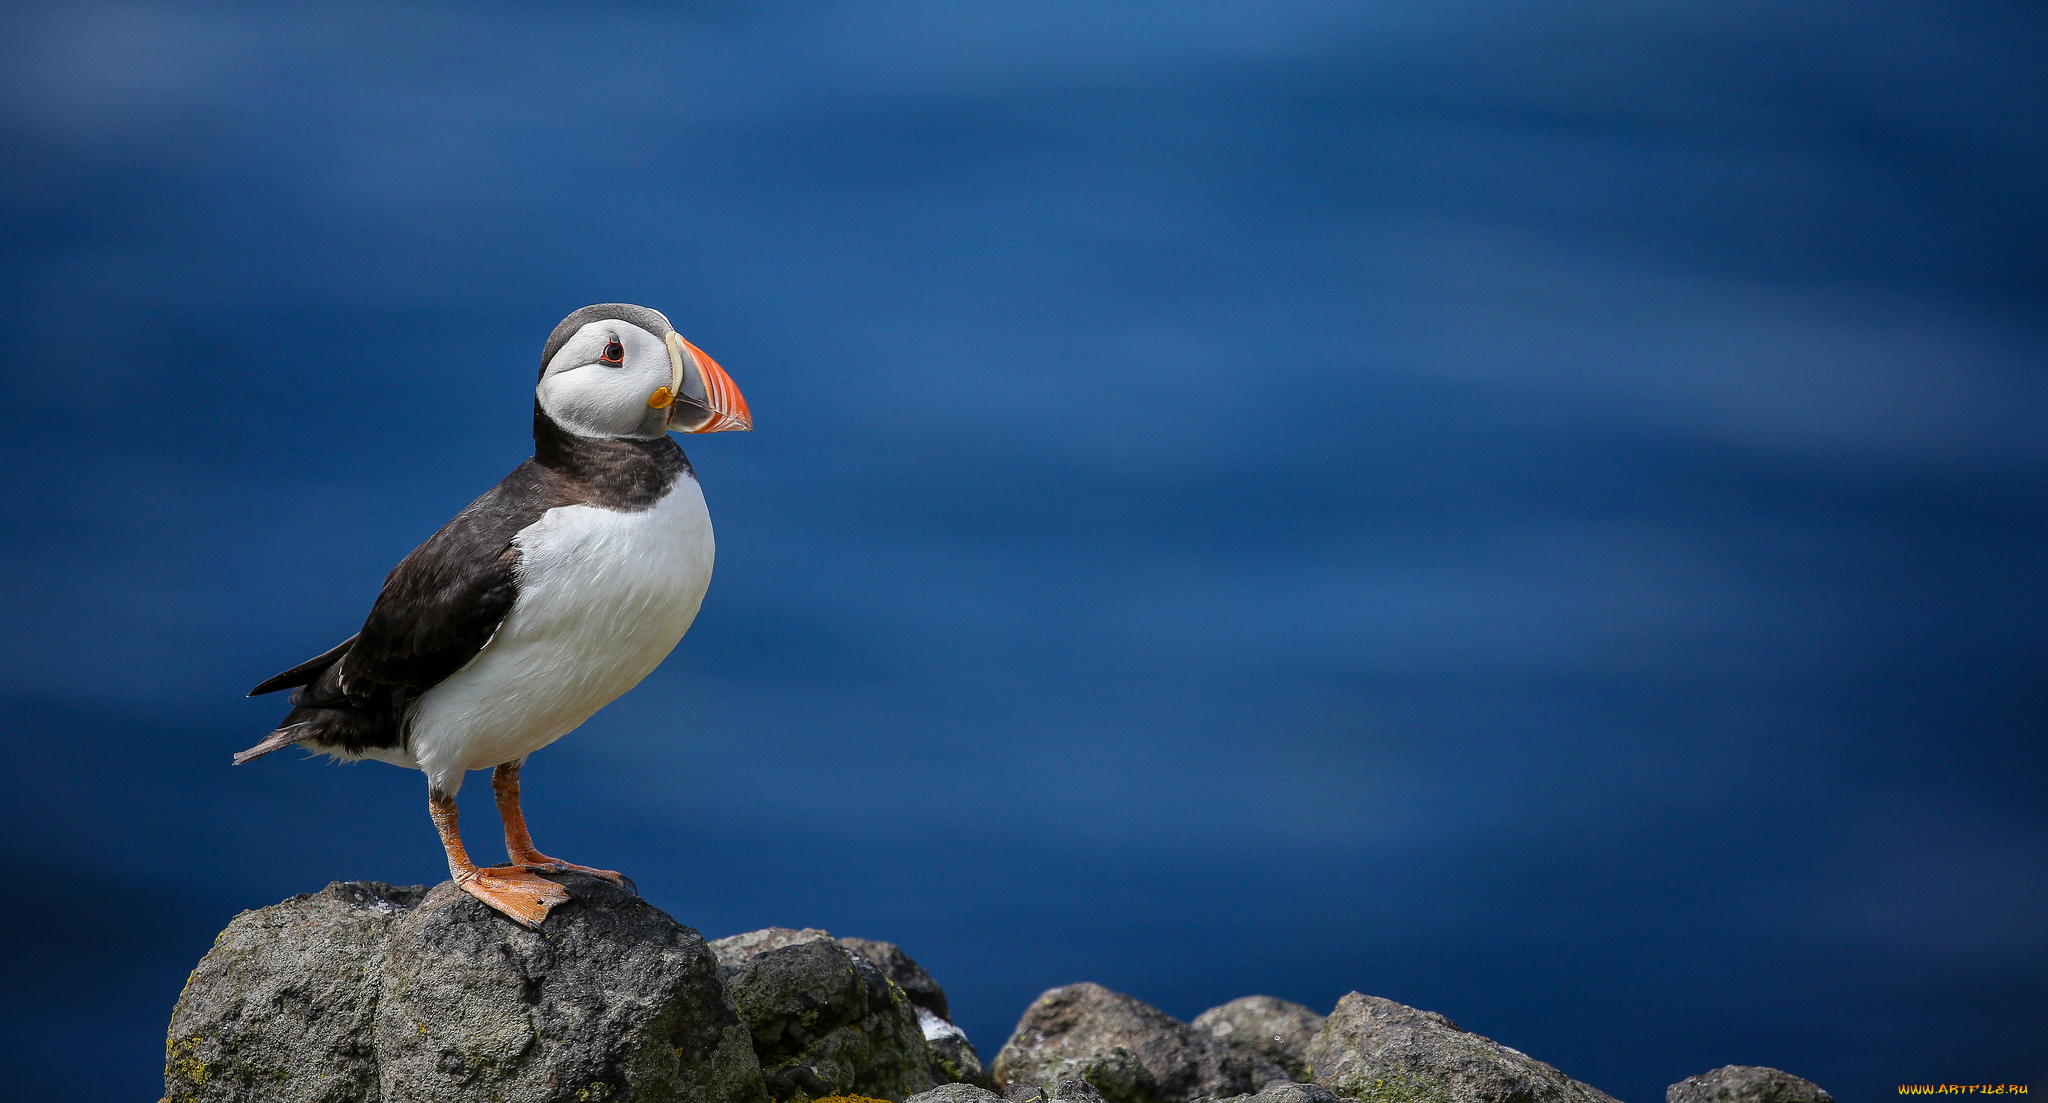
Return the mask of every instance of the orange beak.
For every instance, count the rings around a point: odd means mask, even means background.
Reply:
[[[746,401],[728,374],[711,357],[671,330],[666,339],[672,370],[672,392],[677,400],[670,408],[669,426],[672,430],[693,433],[708,433],[732,430],[752,431],[751,416]],[[701,424],[689,425],[686,420],[700,412],[706,414]]]

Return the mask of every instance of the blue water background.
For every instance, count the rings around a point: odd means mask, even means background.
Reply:
[[[1254,991],[1328,1007],[1353,988],[1438,1011],[1633,1102],[1722,1063],[1779,1065],[1856,1100],[1911,1082],[2048,1084],[2048,379],[2048,15],[2024,3],[873,3],[632,5],[19,4],[0,15],[0,326],[10,518],[0,539],[4,830],[12,876],[0,1010],[19,1098],[147,1099],[156,1091],[164,1024],[186,972],[233,913],[346,878],[429,883],[445,876],[416,773],[277,757],[229,769],[282,711],[245,688],[351,633],[392,563],[522,458],[539,344],[565,312],[607,299],[657,306],[739,381],[760,431],[686,440],[718,523],[718,573],[696,629],[652,678],[527,767],[530,819],[548,851],[632,873],[647,898],[712,937],[778,923],[899,941],[938,976],[985,1059],[1041,989],[1093,979],[1183,1016]],[[496,853],[483,787],[465,793],[475,850]]]

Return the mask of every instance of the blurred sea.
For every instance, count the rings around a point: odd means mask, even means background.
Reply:
[[[1723,1063],[1781,1066],[1854,1100],[1909,1082],[2047,1082],[2047,433],[2047,14],[2025,3],[799,4],[795,5],[18,4],[0,12],[0,324],[10,356],[0,441],[18,490],[4,538],[5,826],[19,877],[0,1007],[20,1098],[135,1099],[156,1092],[162,1030],[185,974],[232,914],[344,878],[427,883],[445,876],[416,774],[273,758],[229,769],[283,710],[245,688],[353,632],[389,566],[527,454],[528,387],[547,331],[576,306],[615,299],[661,308],[745,389],[759,431],[687,440],[721,538],[718,573],[698,625],[657,674],[526,769],[527,807],[543,849],[632,874],[648,899],[711,937],[776,924],[898,941],[939,979],[986,1061],[1038,991],[1092,979],[1183,1017],[1254,991],[1328,1007],[1352,988],[1438,1011],[1629,1101]],[[472,802],[473,849],[494,854],[484,802]]]

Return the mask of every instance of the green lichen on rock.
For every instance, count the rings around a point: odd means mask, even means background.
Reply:
[[[174,1036],[166,1041],[166,1072],[167,1086],[166,1103],[196,1103],[198,1096],[194,1093],[203,1087],[211,1076],[211,1067],[196,1055],[201,1040],[197,1037],[180,1039]],[[185,1090],[173,1090],[172,1083]]]
[[[1444,1082],[1403,1075],[1375,1077],[1368,1082],[1361,1079],[1352,1082],[1352,1088],[1360,1093],[1350,1097],[1365,1103],[1450,1103],[1452,1097],[1451,1088]]]

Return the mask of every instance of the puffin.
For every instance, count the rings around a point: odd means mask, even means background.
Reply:
[[[533,410],[534,454],[396,564],[356,635],[254,687],[251,697],[291,688],[290,710],[267,738],[232,758],[237,766],[291,745],[342,760],[374,759],[424,772],[430,811],[454,881],[472,896],[527,927],[538,929],[550,910],[571,898],[562,886],[538,874],[578,871],[626,885],[622,874],[553,859],[536,850],[520,807],[520,771],[528,756],[572,731],[655,669],[692,625],[708,587],[714,560],[713,528],[694,469],[671,434],[752,430],[749,407],[727,372],[651,308],[610,302],[577,309],[557,324],[544,345]],[[456,799],[467,771],[490,769],[510,863],[479,868],[469,857],[458,832]]]

